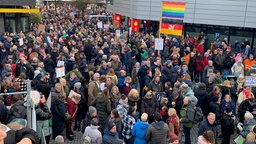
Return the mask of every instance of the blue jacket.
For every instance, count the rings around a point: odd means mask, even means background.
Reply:
[[[134,144],[147,144],[146,137],[146,135],[149,124],[145,122],[139,121],[140,122],[136,122],[132,129],[132,134],[135,138]]]
[[[214,136],[216,141],[218,137],[218,125],[215,123],[212,125],[209,123],[207,119],[203,120],[200,124],[198,134],[198,136],[202,135],[205,131],[210,130],[214,132]]]
[[[103,141],[102,139],[102,144],[121,144],[124,142],[122,140],[118,139],[118,137],[117,133],[115,134],[111,133],[108,129],[105,129],[104,132]]]
[[[118,78],[118,87],[120,92],[122,93],[122,90],[125,85],[125,76],[123,76],[119,75]]]

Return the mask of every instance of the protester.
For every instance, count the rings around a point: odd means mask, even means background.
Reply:
[[[152,136],[145,137],[151,142],[157,141],[159,143],[176,142],[180,132],[185,133],[186,143],[190,143],[188,137],[188,131],[192,128],[194,115],[197,111],[192,111],[192,107],[196,106],[202,109],[203,113],[207,118],[199,126],[199,135],[203,135],[205,131],[209,129],[213,130],[216,144],[219,136],[216,129],[220,125],[226,126],[231,125],[232,120],[238,117],[239,122],[243,122],[246,111],[251,112],[255,117],[255,88],[248,86],[248,76],[255,76],[256,72],[255,57],[255,50],[248,38],[243,41],[236,40],[234,46],[228,38],[217,38],[212,41],[204,32],[183,37],[172,37],[168,35],[160,35],[163,40],[163,51],[155,51],[156,24],[141,24],[138,32],[129,32],[122,18],[120,23],[111,23],[111,20],[105,20],[111,17],[112,13],[108,12],[105,6],[94,4],[90,5],[90,8],[82,13],[72,4],[61,2],[60,6],[56,7],[51,2],[38,5],[42,17],[40,22],[32,23],[27,32],[4,32],[0,37],[0,58],[1,88],[0,121],[5,124],[16,118],[27,118],[25,94],[20,95],[7,93],[14,92],[26,92],[30,82],[32,90],[37,90],[43,94],[47,102],[47,106],[41,102],[35,111],[41,110],[47,114],[47,108],[51,110],[53,138],[63,134],[63,130],[67,128],[66,138],[72,140],[73,133],[82,128],[82,134],[86,127],[90,125],[93,118],[98,119],[100,130],[103,135],[103,143],[116,141],[122,143],[118,138],[122,138],[121,132],[125,131],[125,141],[132,141],[138,138],[138,133],[132,135],[132,124],[122,122],[125,117],[131,120],[137,120],[144,112],[148,114],[149,129],[157,133],[158,125],[162,125],[160,131],[167,130],[164,123],[168,123],[170,130],[168,134],[162,135],[161,140]],[[82,96],[80,101],[74,101],[68,96],[71,90]],[[228,140],[231,133],[225,132],[226,129],[222,129],[223,133],[220,137],[226,144]],[[154,122],[158,111],[162,116],[164,122]],[[106,19],[90,17],[89,15],[107,15]],[[38,121],[46,123],[50,118],[44,119],[38,116]],[[169,107],[171,111],[169,120],[165,121]],[[102,22],[104,28],[97,27],[98,22]],[[108,120],[114,122],[116,126],[112,124],[108,127]],[[116,35],[116,29],[120,29],[120,36]],[[129,109],[134,109],[134,114],[128,113]],[[194,138],[191,143],[196,143],[198,139]],[[74,132],[71,127],[74,120]],[[50,134],[46,133],[47,142]],[[179,132],[180,125],[184,127]],[[127,134],[125,128],[130,129]],[[46,29],[41,29],[43,25]],[[39,129],[44,127],[39,125]],[[170,136],[172,140],[167,140]],[[76,135],[75,139],[80,138]]]
[[[155,121],[154,123],[153,121],[153,123],[149,125],[146,136],[146,140],[147,140],[149,144],[160,143],[169,143],[170,137],[168,125],[164,122],[162,121],[162,117],[160,113],[156,113],[154,117]]]

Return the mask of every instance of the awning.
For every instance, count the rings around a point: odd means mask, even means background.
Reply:
[[[38,13],[41,11],[38,9],[29,9],[15,8],[0,8],[0,13]]]

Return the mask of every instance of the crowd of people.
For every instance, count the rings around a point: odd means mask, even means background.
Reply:
[[[74,140],[74,131],[81,131],[83,135],[83,143],[88,144],[170,144],[176,144],[180,143],[191,144],[191,131],[194,127],[198,127],[198,137],[196,143],[201,144],[214,144],[219,143],[228,144],[236,138],[241,139],[247,144],[256,144],[256,103],[255,98],[256,90],[250,85],[246,85],[246,76],[256,77],[256,69],[255,56],[256,48],[251,48],[250,43],[247,39],[240,44],[236,41],[234,46],[225,37],[223,41],[217,38],[208,49],[205,44],[206,35],[202,32],[196,39],[192,38],[187,34],[182,38],[178,38],[162,35],[164,42],[164,50],[160,51],[155,50],[154,42],[156,35],[142,31],[129,34],[127,27],[120,25],[121,33],[120,38],[115,35],[115,26],[109,23],[109,28],[97,28],[98,19],[91,19],[87,17],[79,17],[73,13],[76,9],[71,5],[65,4],[53,11],[46,6],[41,6],[42,22],[33,24],[30,33],[4,33],[0,38],[1,85],[0,108],[0,143],[10,144],[15,143],[37,144],[43,141],[48,144],[52,138],[59,144],[64,143],[64,138],[70,141]],[[27,115],[25,103],[27,94],[7,94],[14,92],[23,92],[27,90],[27,82],[30,78],[32,89],[40,92],[35,108],[37,131],[27,128],[26,121]],[[104,7],[94,6],[87,13],[99,14],[108,13]],[[65,75],[60,77],[56,70],[64,68]],[[39,31],[39,25],[45,25],[45,30]],[[20,44],[21,39],[25,42]],[[231,137],[234,133],[236,137]],[[198,118],[201,113],[202,117]]]

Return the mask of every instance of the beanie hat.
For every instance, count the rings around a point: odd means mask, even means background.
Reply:
[[[155,115],[154,119],[159,122],[160,121],[162,120],[162,116],[158,111]]]
[[[146,122],[148,119],[148,114],[147,113],[143,113],[141,116],[141,121]]]
[[[109,120],[108,125],[108,130],[111,130],[115,125],[115,123],[111,120]]]
[[[97,111],[95,107],[91,106],[90,106],[88,111],[90,115],[94,112],[96,112]]]
[[[76,82],[74,85],[75,88],[80,89],[81,87],[81,83],[80,82]]]
[[[177,71],[180,69],[180,66],[176,65],[175,67],[174,65],[174,70]]]
[[[232,112],[232,109],[229,107],[226,107],[226,111],[225,109],[226,113],[228,113]]]

